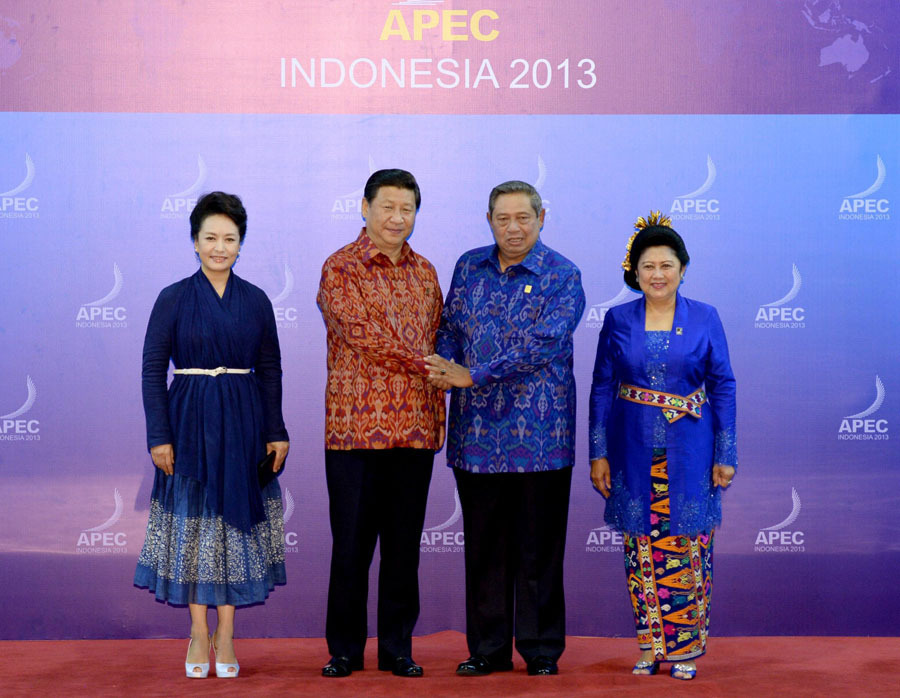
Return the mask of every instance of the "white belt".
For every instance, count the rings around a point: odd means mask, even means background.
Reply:
[[[224,374],[247,374],[251,373],[251,369],[242,369],[228,368],[221,366],[214,369],[186,368],[188,369],[175,369],[173,374],[190,375],[195,375],[218,376]]]

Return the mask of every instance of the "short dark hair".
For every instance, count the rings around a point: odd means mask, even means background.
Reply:
[[[505,194],[524,193],[529,197],[530,203],[537,217],[543,208],[541,197],[534,186],[523,181],[517,180],[510,180],[494,187],[489,196],[489,204],[488,215],[492,216],[496,201],[498,197]]]
[[[364,190],[364,198],[370,203],[375,199],[380,188],[387,186],[410,190],[414,193],[417,212],[421,204],[421,193],[415,177],[408,171],[400,169],[383,169],[372,173],[366,183]]]
[[[207,217],[218,214],[226,216],[233,221],[238,228],[240,242],[242,243],[246,234],[247,214],[239,196],[218,191],[214,191],[203,195],[197,202],[190,215],[191,239],[196,240],[203,222]]]
[[[642,253],[649,247],[660,246],[666,246],[672,249],[684,269],[689,264],[690,259],[683,240],[675,230],[667,226],[647,226],[641,230],[633,240],[628,258],[631,269],[624,272],[624,281],[631,288],[640,291],[640,286],[637,280],[637,265]]]

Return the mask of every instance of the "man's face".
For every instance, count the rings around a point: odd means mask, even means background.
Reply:
[[[495,201],[493,213],[488,215],[488,221],[491,227],[498,250],[499,259],[503,267],[521,263],[537,242],[544,218],[544,209],[537,215],[531,205],[530,198],[526,193],[516,192],[498,196]]]
[[[390,186],[382,186],[377,191],[375,196],[371,202],[364,198],[362,202],[362,214],[366,221],[366,232],[380,251],[389,256],[397,254],[402,247],[403,243],[412,233],[416,215],[415,195],[412,190]]]

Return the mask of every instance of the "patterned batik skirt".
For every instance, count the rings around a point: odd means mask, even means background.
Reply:
[[[639,646],[643,650],[653,650],[655,661],[686,661],[703,655],[706,651],[712,582],[713,534],[688,535],[669,535],[670,523],[667,465],[666,454],[655,449],[651,470],[651,534],[644,536],[624,535],[627,582],[633,609]]]
[[[227,523],[207,505],[205,487],[196,480],[176,474],[167,477],[157,470],[145,541],[138,560],[134,581],[136,586],[149,589],[160,600],[176,605],[194,604],[243,606],[264,601],[276,584],[286,582],[282,496],[278,481],[274,480],[261,491],[266,518],[245,532]]]

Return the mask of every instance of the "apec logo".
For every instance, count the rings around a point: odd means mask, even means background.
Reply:
[[[122,554],[127,553],[127,533],[120,531],[113,531],[109,530],[121,519],[123,511],[123,501],[118,489],[114,489],[114,510],[111,516],[102,524],[82,531],[77,540],[75,548],[75,552],[79,554]]]
[[[285,508],[283,513],[285,553],[299,553],[299,537],[297,531],[287,531],[287,525],[295,511],[295,501],[289,489],[285,488],[283,496]]]
[[[585,546],[585,551],[591,553],[624,552],[624,541],[622,533],[613,530],[607,525],[594,528],[589,532]]]
[[[783,521],[776,525],[760,529],[757,535],[754,548],[754,552],[773,552],[777,553],[784,552],[805,552],[805,531],[788,528],[797,520],[801,510],[801,501],[796,489],[792,487],[791,495],[792,499],[792,509],[789,515]]]
[[[877,374],[875,378],[876,396],[872,404],[865,410],[856,414],[850,415],[842,419],[838,432],[838,440],[873,441],[885,441],[889,439],[888,426],[888,420],[883,418],[879,419],[870,417],[881,408],[885,398],[885,388],[880,378]]]
[[[806,310],[802,307],[789,305],[799,293],[802,283],[802,279],[797,265],[793,263],[792,268],[793,283],[789,292],[779,300],[760,306],[756,315],[754,327],[758,329],[801,329],[806,327],[805,316]]]
[[[164,219],[183,219],[188,217],[196,204],[197,196],[203,187],[207,176],[207,166],[201,155],[197,157],[198,175],[193,185],[186,189],[177,193],[169,195],[163,200],[160,217]]]
[[[331,211],[332,220],[361,220],[362,215],[361,206],[361,202],[364,195],[364,186],[353,191],[339,196],[334,200]],[[374,160],[370,153],[368,160],[369,176],[376,171]]]
[[[331,220],[360,220],[362,216],[361,206],[365,188],[364,186],[355,190],[339,196],[333,201],[331,212]],[[547,168],[542,158],[539,154],[537,159],[538,175],[534,185],[535,189],[540,192],[547,178]],[[550,201],[542,198],[542,205],[545,210],[545,225],[548,220]],[[369,176],[375,172],[376,168],[373,157],[369,155],[368,160]]]
[[[77,312],[75,326],[79,328],[127,328],[127,313],[125,307],[112,304],[113,300],[117,298],[123,286],[123,277],[118,264],[114,263],[113,271],[114,283],[110,292],[101,299],[82,305]]]
[[[27,396],[25,402],[16,410],[7,414],[0,416],[0,441],[39,441],[41,437],[39,420],[23,418],[32,408],[36,399],[36,389],[32,379],[29,374],[26,379]]]
[[[280,329],[296,329],[298,326],[298,311],[296,307],[284,305],[284,301],[293,293],[294,287],[294,276],[289,265],[285,263],[284,268],[284,273],[285,283],[282,290],[277,296],[270,298],[276,318],[277,327]]]
[[[469,18],[469,11],[464,9],[445,9],[441,11],[414,9],[411,23],[412,31],[400,9],[391,9],[388,14],[379,39],[383,41],[396,37],[404,41],[421,41],[428,38],[427,34],[440,35],[443,41],[467,41],[470,36],[476,40],[486,42],[494,41],[499,35],[499,30],[492,27],[490,23],[499,20],[499,16],[495,11],[488,9],[475,10]],[[407,5],[418,6],[438,4],[443,0],[406,0],[402,2],[394,2],[393,5]]]
[[[601,303],[595,304],[589,307],[584,321],[585,327],[597,329],[602,328],[605,316],[609,309],[613,307],[631,301],[639,295],[626,285],[623,286],[619,293],[613,298]]]
[[[538,176],[533,186],[539,194],[542,190],[547,179],[547,169],[545,163],[540,155],[537,156]],[[542,207],[545,212],[545,225],[550,219],[550,200],[546,199],[542,197]]]
[[[464,531],[450,530],[462,517],[462,511],[458,491],[454,487],[454,513],[442,524],[424,529],[421,536],[420,547],[420,552],[433,553],[463,552],[464,547]]]
[[[701,197],[709,191],[715,182],[717,174],[716,167],[709,154],[707,160],[707,177],[704,183],[697,189],[687,194],[676,197],[673,201],[669,214],[672,220],[720,220],[720,203],[718,199]]]
[[[17,186],[0,194],[0,219],[28,219],[39,218],[39,201],[37,197],[31,196],[19,196],[24,192],[29,189],[35,176],[35,167],[30,155],[25,153],[25,164],[26,174],[21,183]]]
[[[886,177],[886,169],[881,156],[876,155],[876,177],[872,185],[863,191],[846,197],[842,201],[838,216],[839,220],[851,220],[855,221],[870,220],[890,220],[890,204],[888,199],[871,196],[880,190]]]

